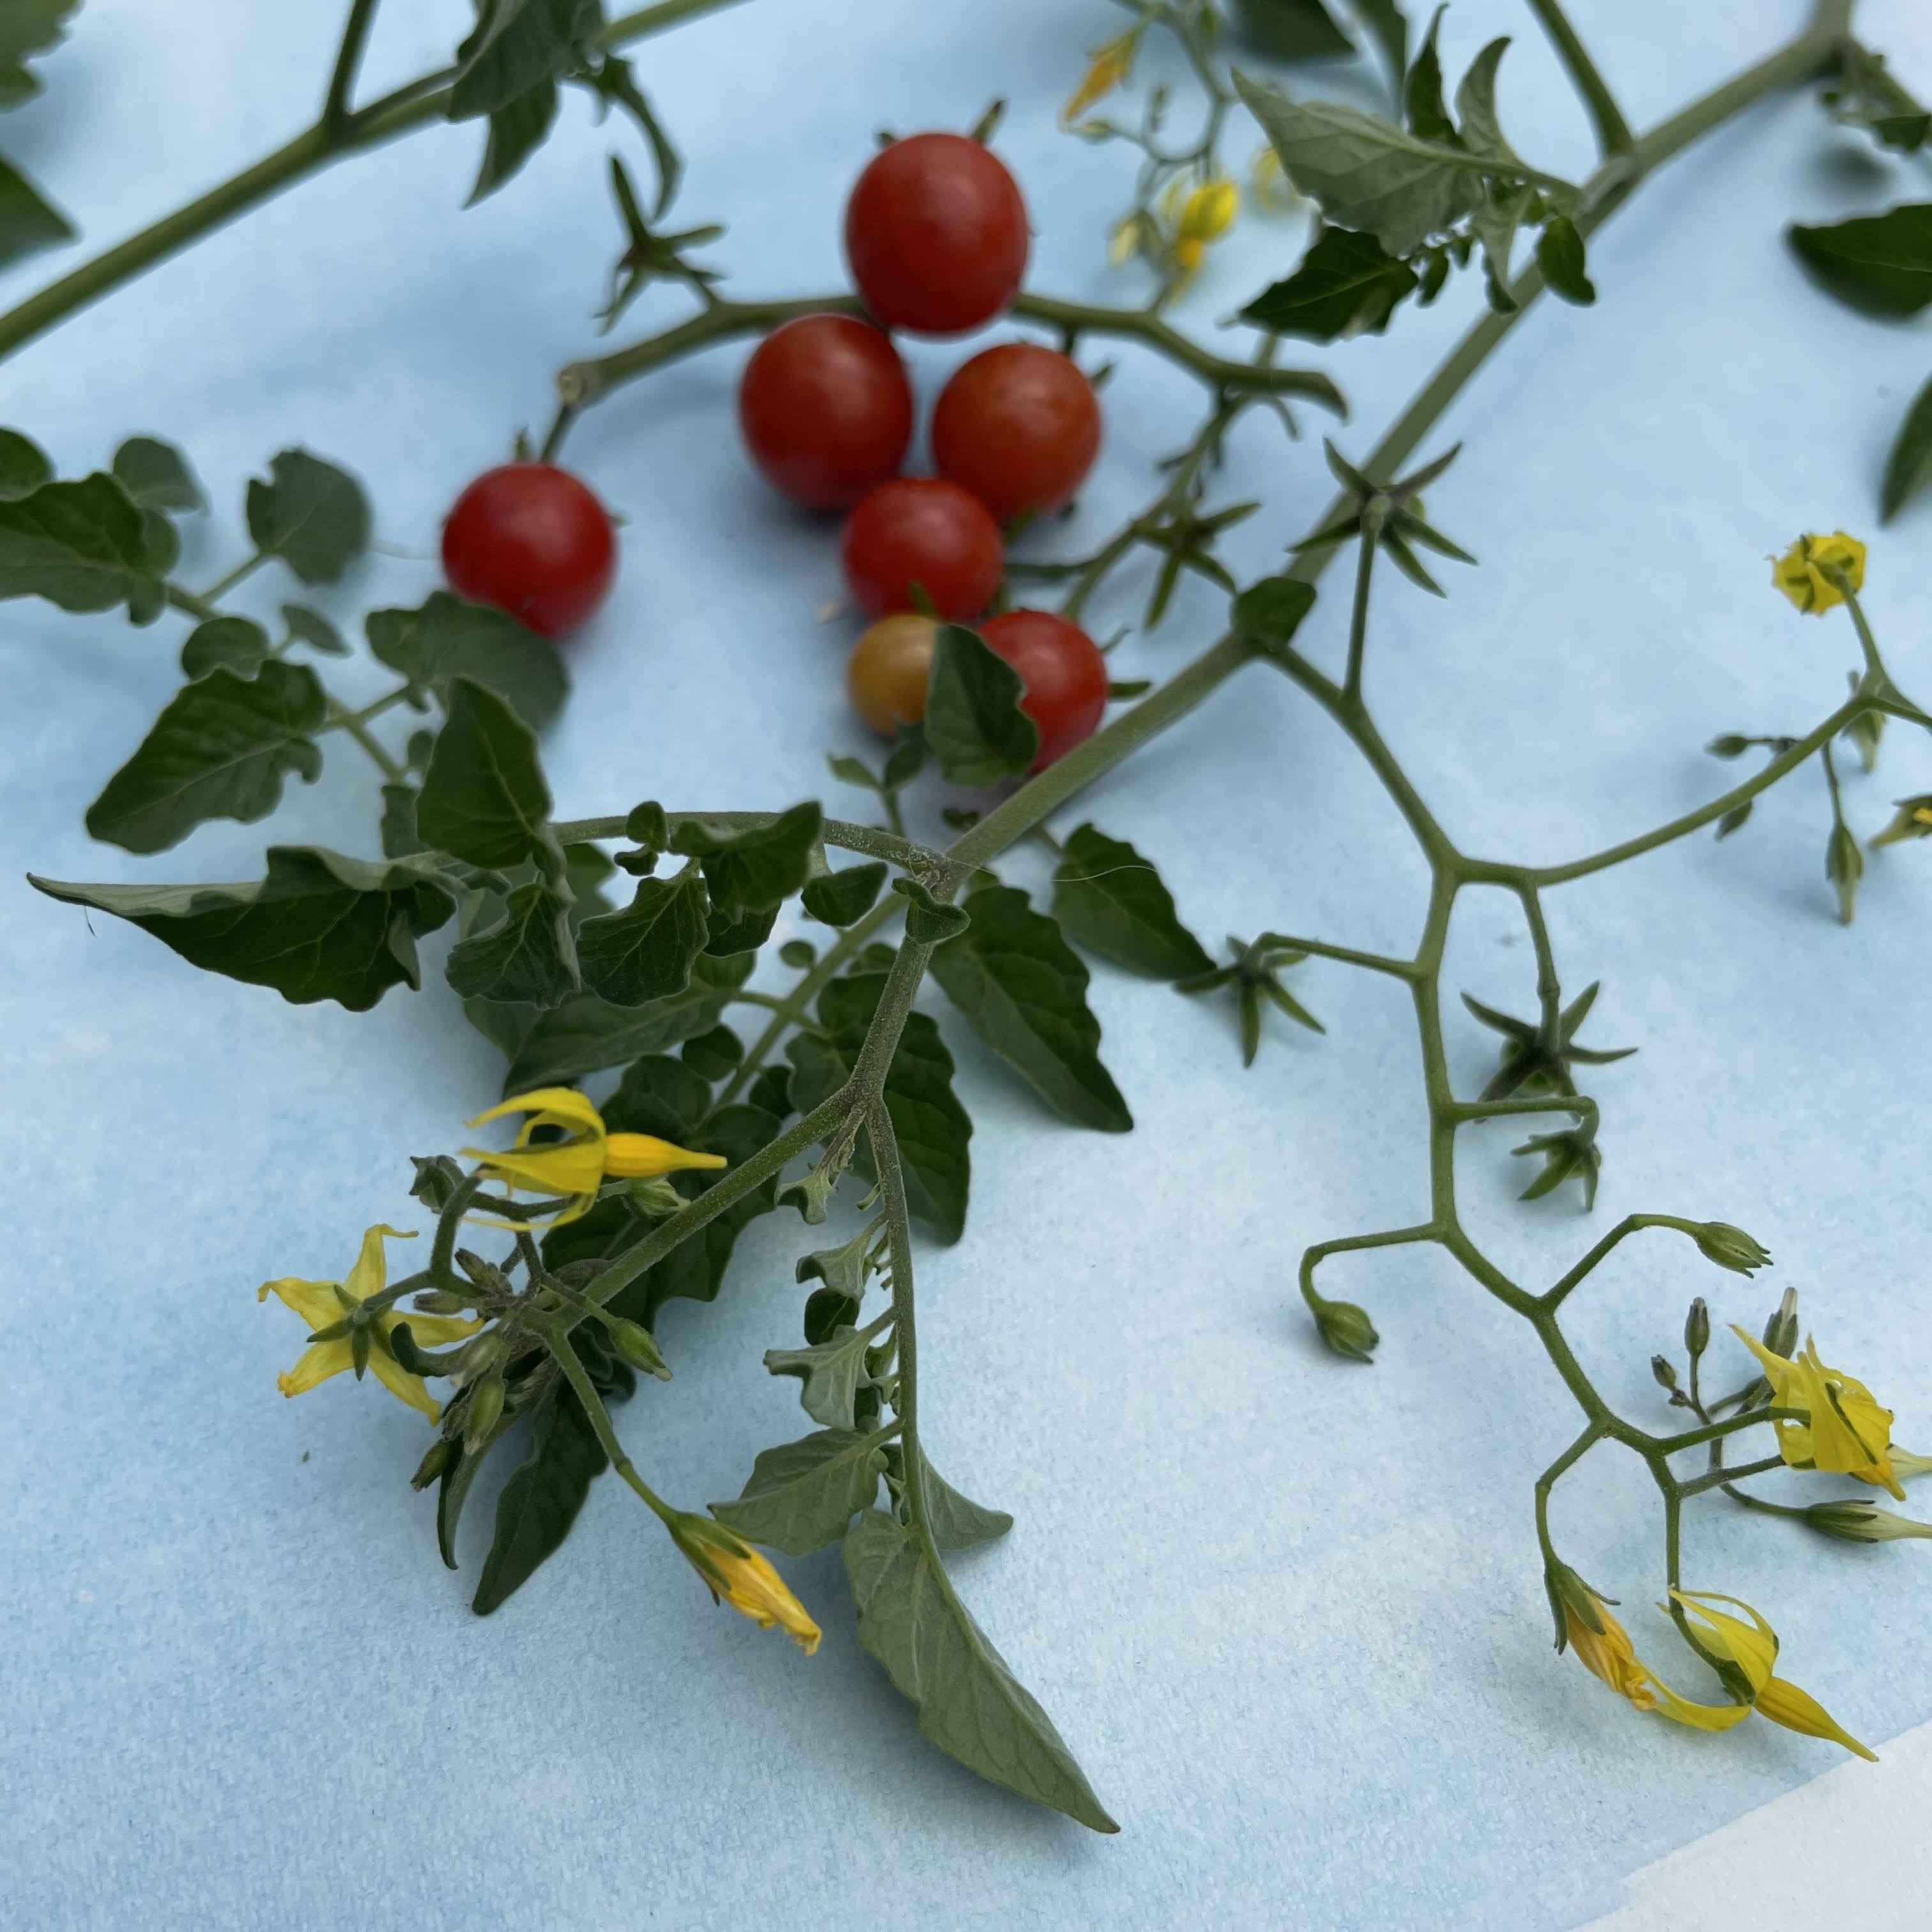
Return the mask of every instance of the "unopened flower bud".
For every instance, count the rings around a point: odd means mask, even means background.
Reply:
[[[1342,1301],[1317,1300],[1312,1311],[1321,1337],[1331,1352],[1364,1363],[1370,1363],[1380,1338],[1367,1312],[1358,1305]]]
[[[502,1414],[506,1398],[506,1386],[501,1374],[492,1372],[476,1384],[471,1391],[465,1421],[465,1446],[472,1451],[490,1435]]]
[[[1764,1346],[1773,1354],[1790,1359],[1797,1346],[1799,1332],[1796,1288],[1786,1288],[1777,1310],[1768,1319],[1761,1336]]]
[[[412,1305],[421,1312],[443,1315],[457,1314],[472,1305],[472,1302],[459,1294],[448,1290],[431,1290],[421,1292],[414,1296]]]
[[[1840,1540],[1868,1544],[1895,1540],[1932,1538],[1932,1526],[1860,1500],[1846,1498],[1812,1504],[1803,1512],[1808,1525],[1819,1532]]]
[[[1652,1356],[1651,1365],[1654,1378],[1663,1389],[1675,1393],[1678,1385],[1677,1374],[1673,1365],[1666,1357],[1659,1353]]]
[[[1693,1361],[1699,1358],[1708,1347],[1711,1330],[1709,1312],[1705,1300],[1700,1297],[1694,1299],[1687,1315],[1684,1330],[1684,1345]]]
[[[440,1436],[431,1444],[411,1479],[411,1486],[416,1490],[423,1490],[440,1477],[448,1464],[452,1446],[448,1438]]]
[[[1561,1653],[1573,1640],[1580,1625],[1588,1634],[1601,1637],[1606,1628],[1598,1598],[1573,1570],[1558,1559],[1546,1562],[1544,1581],[1556,1626],[1556,1648]]]
[[[667,1177],[655,1176],[630,1180],[626,1185],[626,1194],[632,1208],[650,1218],[661,1218],[678,1211],[688,1204]]]
[[[622,1359],[635,1368],[668,1382],[671,1374],[650,1332],[637,1322],[620,1318],[610,1324],[607,1331],[612,1348]]]
[[[1694,1238],[1700,1252],[1708,1260],[1720,1267],[1748,1276],[1771,1262],[1770,1255],[1752,1236],[1732,1225],[1718,1222],[1703,1223]]]

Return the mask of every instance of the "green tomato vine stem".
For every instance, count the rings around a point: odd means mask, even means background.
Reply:
[[[200,196],[70,272],[0,316],[0,358],[3,358],[79,310],[296,183],[352,154],[375,148],[446,116],[454,70],[446,69],[421,77],[351,112],[346,104],[375,9],[375,0],[355,0],[341,42],[322,115],[291,140]],[[611,22],[602,36],[602,45],[611,50],[660,32],[736,0],[662,0]]]

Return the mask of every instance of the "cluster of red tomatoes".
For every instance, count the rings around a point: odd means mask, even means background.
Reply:
[[[775,488],[808,508],[846,511],[840,554],[853,604],[874,622],[856,642],[847,679],[854,706],[868,725],[887,736],[922,718],[936,621],[975,621],[998,598],[1006,571],[1001,527],[1069,502],[1097,454],[1102,424],[1092,384],[1068,356],[1032,343],[1006,343],[975,355],[952,374],[933,408],[930,442],[937,476],[900,476],[915,422],[912,386],[887,330],[950,336],[980,327],[1006,309],[1018,289],[1029,250],[1026,206],[1006,168],[978,140],[930,132],[893,142],[874,158],[856,183],[845,212],[846,256],[866,315],[810,314],[787,322],[760,342],[746,367],[740,394],[740,422],[753,462]],[[584,484],[554,465],[517,463],[486,472],[463,492],[446,523],[442,550],[449,584],[461,596],[502,608],[554,639],[579,626],[604,599],[616,569],[610,518]],[[984,619],[980,634],[1021,676],[1024,708],[1040,730],[1038,770],[1092,734],[1108,700],[1105,658],[1086,633],[1052,612],[1016,608]]]

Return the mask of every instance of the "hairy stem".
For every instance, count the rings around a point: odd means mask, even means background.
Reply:
[[[1600,148],[1606,156],[1628,153],[1634,146],[1634,135],[1605,81],[1556,0],[1528,0],[1528,4],[1553,45],[1574,87],[1582,98],[1596,130]]]

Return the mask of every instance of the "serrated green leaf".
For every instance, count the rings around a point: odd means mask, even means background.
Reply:
[[[586,986],[614,1006],[634,1007],[678,994],[688,984],[693,963],[705,946],[707,931],[705,893],[701,879],[694,872],[667,879],[650,878],[640,880],[629,907],[585,921],[578,933],[578,956]]]
[[[911,1211],[946,1241],[956,1240],[964,1229],[970,1185],[970,1119],[952,1090],[954,1064],[934,1022],[926,1013],[910,1013],[884,1084],[884,1096],[898,1143]],[[884,972],[865,972],[832,981],[820,994],[817,1009],[823,1034],[796,1034],[785,1049],[794,1069],[790,1098],[797,1112],[808,1112],[834,1094],[850,1074],[886,981]],[[861,1172],[874,1179],[868,1150],[862,1141],[854,1160]]]
[[[418,830],[428,844],[483,867],[510,868],[538,855],[543,849],[551,801],[530,728],[497,693],[466,678],[456,678],[448,691],[448,718],[432,752],[416,808]]]
[[[451,950],[445,974],[452,987],[463,998],[552,1008],[580,988],[566,901],[548,885],[534,881],[518,886],[509,894],[502,917],[491,928],[465,937]]]
[[[9,429],[0,429],[0,502],[11,502],[29,495],[54,477],[53,465],[44,453],[23,434]]]
[[[280,610],[291,639],[303,642],[326,655],[340,656],[351,655],[350,648],[333,623],[325,615],[307,605],[284,602]]]
[[[244,678],[251,677],[269,656],[269,640],[266,632],[255,621],[242,616],[223,616],[208,620],[197,626],[184,641],[179,659],[184,675],[190,680],[202,678],[216,669],[226,669]]]
[[[29,876],[31,884],[53,898],[108,912],[140,926],[196,967],[273,988],[295,1004],[332,999],[352,1011],[367,1010],[391,986],[421,984],[415,939],[445,923],[454,910],[453,898],[436,879],[407,865],[367,863],[317,848],[270,848],[266,879],[258,884],[146,886],[64,883]]]
[[[1460,136],[1464,144],[1475,153],[1513,162],[1518,158],[1502,132],[1495,100],[1499,63],[1510,42],[1507,36],[1492,40],[1480,50],[1468,70],[1456,92],[1456,109],[1460,123]]]
[[[945,1482],[922,1452],[923,1496],[928,1523],[936,1544],[942,1552],[974,1546],[1004,1536],[1012,1528],[1013,1519],[1009,1513],[981,1506]]]
[[[1418,285],[1418,277],[1406,263],[1389,255],[1373,235],[1324,224],[1294,275],[1263,290],[1241,313],[1241,319],[1263,330],[1323,342],[1384,331],[1394,309]]]
[[[1402,82],[1402,106],[1410,129],[1426,140],[1454,142],[1456,134],[1444,100],[1443,81],[1438,44],[1440,25],[1444,7],[1438,5],[1420,46]]]
[[[1932,203],[1901,204],[1883,213],[1820,226],[1793,224],[1788,230],[1790,241],[1804,265],[1823,286],[1849,304],[1881,316],[1900,317],[1916,315],[1932,302]]]
[[[476,206],[513,178],[549,134],[556,119],[560,95],[555,80],[546,77],[489,113],[484,154],[465,207]]]
[[[1480,181],[1499,171],[1493,162],[1434,140],[1426,140],[1355,108],[1326,101],[1297,102],[1236,72],[1235,88],[1262,125],[1290,180],[1340,226],[1373,234],[1393,256],[1407,257],[1470,212]]]
[[[738,1500],[711,1504],[712,1515],[748,1540],[794,1556],[805,1556],[842,1538],[853,1516],[873,1505],[885,1462],[884,1448],[890,1430],[862,1435],[848,1428],[824,1429],[797,1442],[760,1452]]]
[[[507,614],[491,607],[469,604],[442,591],[434,592],[417,610],[388,609],[369,614],[366,628],[372,652],[379,660],[412,682],[445,698],[452,680],[464,676],[498,692],[532,728],[540,730],[555,717],[568,691],[568,679],[556,649]]]
[[[163,608],[164,592],[151,567],[141,511],[115,478],[99,472],[78,482],[49,482],[28,494],[0,501],[0,598],[40,596],[70,613],[98,613],[125,603],[136,622],[149,622]]]
[[[767,824],[735,832],[719,831],[697,820],[680,824],[672,838],[672,850],[699,859],[711,900],[725,923],[737,921],[748,914],[772,911],[805,884],[822,829],[822,809],[815,802],[806,801],[778,814]]]
[[[592,1481],[607,1466],[607,1457],[574,1392],[566,1385],[544,1402],[532,1420],[529,1454],[508,1480],[498,1498],[492,1544],[482,1568],[471,1609],[479,1616],[490,1615],[520,1587],[564,1541]]]
[[[349,473],[298,447],[282,451],[271,460],[271,480],[252,479],[248,486],[246,512],[250,536],[261,554],[280,557],[304,584],[334,582],[367,548],[370,534],[370,512],[360,484]]]
[[[1572,221],[1561,214],[1552,217],[1545,225],[1538,238],[1536,250],[1537,260],[1548,287],[1562,298],[1577,306],[1594,304],[1597,294],[1586,272],[1586,253],[1581,234]]]
[[[416,788],[406,784],[385,784],[382,788],[382,807],[380,824],[380,838],[385,857],[392,860],[405,858],[427,850],[416,826]]]
[[[806,882],[801,894],[803,908],[812,918],[835,928],[848,927],[871,910],[886,881],[889,868],[884,862],[875,860],[824,874]]]
[[[590,993],[577,995],[535,1022],[512,1055],[503,1090],[509,1094],[574,1081],[584,1076],[666,1050],[716,1025],[731,994],[746,979],[756,961],[749,956],[726,962],[702,956],[694,963],[691,984],[676,998],[635,1009],[614,1006]]]
[[[803,1348],[766,1350],[764,1365],[772,1375],[797,1376],[802,1382],[800,1402],[807,1414],[828,1429],[851,1430],[855,1426],[855,1403],[860,1391],[870,1382],[865,1359],[874,1340],[860,1329],[848,1327],[838,1328],[827,1340]]]
[[[974,631],[962,625],[946,624],[937,630],[923,728],[926,741],[944,776],[956,783],[985,787],[1030,768],[1039,753],[1039,734],[1035,722],[1019,708],[1024,688],[1018,674]]]
[[[1086,823],[1068,836],[1054,875],[1054,915],[1066,934],[1076,943],[1132,971],[1167,981],[1214,970],[1214,962],[1178,918],[1174,902],[1154,866],[1129,843],[1110,838]]]
[[[601,0],[482,0],[476,26],[457,50],[457,68],[447,114],[452,122],[494,114],[543,80],[556,78],[584,60],[603,24]]]
[[[26,64],[30,57],[49,52],[62,41],[66,21],[76,8],[80,0],[8,0],[0,9],[0,110],[10,110],[34,96],[42,86],[40,80]]]
[[[930,964],[932,976],[985,1042],[1019,1072],[1057,1112],[1075,1124],[1109,1132],[1129,1131],[1132,1116],[1097,1055],[1101,1028],[1086,1004],[1088,970],[1068,945],[1054,920],[1032,909],[1026,892],[1016,887],[993,885],[972,892],[965,904],[971,922],[963,934],[935,950]]]
[[[1102,1833],[1118,1831],[1043,1709],[1020,1684],[972,1619],[917,1532],[876,1510],[860,1516],[844,1538],[844,1555],[858,1613],[857,1638],[918,1710],[920,1731],[942,1750],[988,1780],[1054,1808]]]
[[[172,446],[151,436],[139,436],[127,439],[117,450],[112,461],[112,472],[130,498],[140,507],[169,512],[190,512],[206,508],[206,496],[185,458]]]
[[[1880,520],[1889,521],[1932,476],[1932,381],[1928,381],[1918,392],[1902,422],[1888,457],[1880,493]]]
[[[172,846],[202,822],[219,817],[253,823],[273,812],[290,772],[312,782],[321,771],[321,754],[313,738],[326,716],[326,698],[308,668],[272,661],[251,679],[220,668],[184,687],[166,706],[139,748],[110,781],[86,814],[90,835],[136,853],[154,853]]]
[[[46,248],[73,239],[76,232],[64,216],[46,201],[28,177],[0,156],[0,266],[4,266]]]

